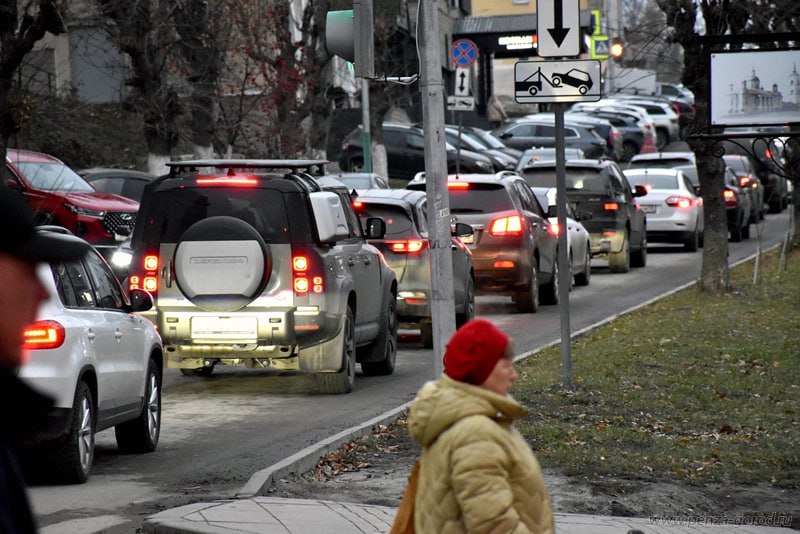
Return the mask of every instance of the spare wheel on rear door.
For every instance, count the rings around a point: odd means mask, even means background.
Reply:
[[[271,270],[271,260],[268,247],[261,236],[253,226],[237,218],[225,216],[218,216],[201,220],[186,229],[177,244],[173,263],[176,283],[183,295],[194,304],[207,311],[228,312],[238,310],[253,301],[261,292],[267,284]]]

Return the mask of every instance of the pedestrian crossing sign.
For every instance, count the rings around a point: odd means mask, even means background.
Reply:
[[[595,35],[591,37],[591,57],[594,59],[608,59],[610,55],[609,53],[610,43],[607,35]]]

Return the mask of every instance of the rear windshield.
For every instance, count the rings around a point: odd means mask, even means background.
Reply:
[[[454,213],[488,213],[500,211],[512,210],[516,208],[510,195],[503,185],[497,184],[471,183],[467,189],[449,189],[450,211]]]
[[[92,192],[96,190],[80,176],[71,169],[62,163],[53,162],[43,163],[19,162],[15,164],[26,180],[31,188],[39,190],[48,191],[83,192]]]
[[[590,192],[607,193],[609,190],[609,180],[608,173],[604,171],[599,173],[590,169],[584,171],[579,169],[568,169],[565,174],[565,182],[567,190],[584,190]],[[556,188],[556,177],[554,169],[531,169],[523,171],[522,175],[531,187],[541,187]]]
[[[134,243],[156,244],[162,242],[176,243],[185,230],[198,221],[215,216],[232,216],[243,220],[253,226],[261,235],[267,243],[290,243],[294,242],[309,243],[313,241],[309,220],[307,207],[301,193],[284,193],[270,189],[218,188],[209,187],[204,189],[186,188],[162,191],[149,195],[146,213],[140,213],[140,224],[135,227]],[[290,220],[288,213],[296,214]]]
[[[386,222],[386,238],[411,237],[417,237],[417,233],[414,227],[414,224],[405,210],[399,207],[379,204],[369,204],[365,203],[356,210],[363,225],[367,217],[380,217]]]
[[[650,186],[647,188],[656,189],[669,189],[673,190],[678,188],[678,181],[676,175],[662,175],[650,173],[631,176],[625,175],[631,187],[637,185]]]
[[[679,165],[685,165],[692,162],[684,158],[662,158],[658,159],[645,159],[630,161],[628,167],[629,168],[673,168]]]

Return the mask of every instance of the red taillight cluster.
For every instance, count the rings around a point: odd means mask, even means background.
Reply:
[[[427,246],[427,241],[423,240],[406,240],[402,241],[387,241],[385,242],[390,251],[396,253],[417,253],[422,251]]]
[[[522,226],[522,218],[518,215],[494,219],[490,224],[490,234],[494,236],[518,236],[522,234],[523,227]]]
[[[158,275],[159,259],[156,254],[145,254],[141,267],[143,268],[143,274],[131,274],[129,277],[129,289],[143,289],[154,295],[158,292]]]
[[[676,207],[682,209],[687,209],[693,206],[693,201],[691,198],[679,196],[671,196],[665,199],[666,204],[671,207]]]
[[[725,189],[723,193],[724,202],[726,206],[736,206],[738,203],[736,192],[730,189]]]
[[[560,228],[558,222],[550,222],[548,228],[548,232],[549,230],[550,234],[557,237],[559,233]]]
[[[51,320],[42,320],[34,323],[29,326],[24,330],[23,339],[23,348],[27,350],[40,349],[53,349],[61,346],[65,339],[65,328],[58,322]]]
[[[318,258],[310,251],[292,249],[292,270],[293,288],[296,295],[301,296],[305,296],[310,293],[317,294],[323,293],[325,289],[323,272],[318,264]]]
[[[616,211],[620,208],[617,202],[607,202],[605,203],[604,204],[604,210],[607,211]]]
[[[469,189],[469,184],[468,182],[458,181],[449,181],[447,184],[448,189],[453,190],[464,190]]]

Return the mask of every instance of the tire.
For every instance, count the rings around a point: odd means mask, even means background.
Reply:
[[[531,86],[529,89],[529,93],[532,97],[533,96],[537,95],[538,91],[538,90],[535,86]]]
[[[540,299],[542,304],[551,305],[558,305],[560,298],[558,283],[559,272],[558,265],[558,261],[556,260],[553,265],[553,271],[551,279],[548,283],[540,287]]]
[[[87,480],[94,458],[95,434],[96,423],[95,406],[91,391],[85,382],[79,382],[76,389],[68,432],[66,437],[58,442],[53,444],[46,456],[52,463],[52,470],[50,476],[54,477],[57,481],[69,484],[78,484],[83,483]]]
[[[533,258],[532,263],[532,270],[529,283],[526,289],[517,293],[515,299],[518,312],[523,313],[536,313],[538,309],[539,303],[538,267],[537,258]]]
[[[464,307],[464,312],[456,314],[456,327],[458,328],[475,317],[475,290],[473,278],[471,274],[467,284]]]
[[[346,314],[342,347],[342,369],[334,373],[320,373],[316,374],[318,387],[321,393],[326,394],[343,394],[351,392],[353,388],[355,380],[356,351],[355,342],[354,315],[351,308],[348,306]]]
[[[591,274],[591,256],[589,252],[589,245],[587,242],[587,252],[585,255],[585,261],[583,270],[579,273],[575,275],[575,284],[578,286],[588,286],[590,282]]]
[[[622,249],[616,253],[609,253],[608,258],[610,272],[621,273],[627,273],[630,269],[630,245],[628,236],[626,232],[623,243]]]
[[[637,250],[630,253],[630,264],[632,267],[641,268],[645,267],[647,263],[647,244],[646,231],[644,228],[642,231],[642,239],[639,247]]]
[[[589,90],[588,86],[584,85],[582,85],[577,89],[579,89],[579,93],[582,95],[585,95],[588,91]]]
[[[198,368],[196,369],[187,369],[183,368],[179,370],[185,376],[192,376],[209,377],[213,374],[214,366],[211,366]]]
[[[737,223],[735,227],[730,230],[730,242],[741,242],[743,237],[742,230],[742,226]]]
[[[696,226],[695,229],[692,233],[684,242],[684,250],[688,252],[696,252],[699,247],[699,233]]]
[[[552,80],[551,80],[553,88],[554,87],[560,87],[562,82],[561,78],[557,76],[553,76]]]
[[[623,142],[623,148],[622,161],[626,162],[630,161],[633,156],[639,153],[639,148],[634,143],[628,142]]]
[[[420,326],[421,341],[423,348],[429,349],[433,347],[433,338],[432,323],[422,323]]]
[[[669,142],[669,136],[667,132],[662,129],[657,129],[656,132],[656,140],[655,138],[656,147],[659,151],[663,150]]]
[[[152,452],[156,449],[159,440],[161,424],[161,389],[162,377],[158,366],[154,360],[150,359],[148,365],[142,410],[137,418],[115,426],[115,432],[116,440],[119,450],[126,453],[147,453]]]
[[[378,376],[391,375],[395,369],[397,350],[397,336],[398,324],[396,308],[396,299],[394,295],[390,293],[388,297],[389,305],[387,310],[383,318],[383,326],[375,342],[370,348],[371,355],[374,361],[365,361],[361,363],[361,368],[364,375],[371,376]]]

